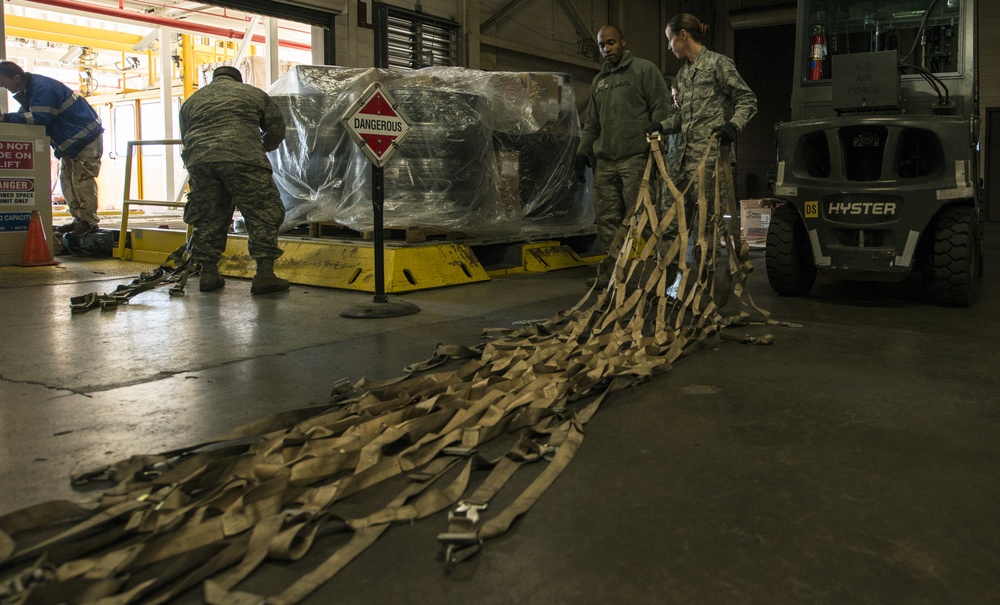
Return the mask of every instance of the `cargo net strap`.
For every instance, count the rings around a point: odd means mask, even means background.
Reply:
[[[610,393],[669,370],[675,359],[717,339],[726,325],[770,322],[768,315],[753,305],[743,283],[751,265],[721,218],[718,190],[711,202],[701,192],[694,213],[696,228],[690,236],[682,194],[668,176],[655,139],[640,194],[623,227],[614,278],[607,289],[589,291],[575,307],[548,320],[512,330],[489,330],[481,346],[439,345],[430,359],[412,365],[398,379],[336,384],[329,404],[279,413],[200,444],[155,455],[137,456],[74,478],[79,485],[99,480],[114,482],[91,507],[53,500],[0,517],[1,602],[166,603],[200,583],[208,604],[299,603],[372,544],[394,523],[409,523],[441,512],[442,530],[437,540],[447,570],[479,551],[483,543],[506,532],[561,474],[583,443],[584,428]],[[333,554],[276,594],[261,596],[239,590],[239,584],[266,561],[298,561],[320,539]],[[713,261],[723,245],[728,252],[727,275],[744,307],[736,315],[721,316],[713,280]],[[655,174],[675,201],[662,216],[650,193]],[[674,298],[667,295],[669,269],[673,263],[689,275]],[[704,252],[693,266],[683,256],[691,236]],[[678,224],[676,241],[660,243],[661,236],[672,221]],[[378,502],[384,493],[398,493],[391,500]],[[704,179],[704,160],[696,178]]]
[[[739,239],[738,213],[734,210],[732,174],[728,149],[723,145],[716,174],[706,174],[708,161],[715,145],[709,144],[693,175],[682,192],[668,175],[659,144],[660,135],[651,135],[651,149],[636,202],[628,211],[610,249],[618,251],[610,282],[606,289],[591,292],[561,318],[573,326],[567,328],[574,337],[599,342],[605,337],[623,344],[630,338],[657,348],[656,355],[670,363],[690,347],[718,337],[721,329],[731,325],[754,323],[774,323],[768,312],[756,306],[746,287],[746,279],[752,270],[748,245]],[[720,314],[732,295],[738,298],[741,307],[735,314],[725,317]],[[723,195],[722,186],[728,188],[728,195]]]
[[[198,274],[200,266],[192,261],[187,243],[170,254],[161,265],[151,272],[142,272],[128,284],[119,285],[111,293],[100,293],[94,292],[70,298],[70,307],[72,314],[85,313],[98,307],[103,311],[116,309],[120,305],[126,304],[135,296],[164,284],[171,284],[169,291],[170,296],[182,296],[189,277]]]

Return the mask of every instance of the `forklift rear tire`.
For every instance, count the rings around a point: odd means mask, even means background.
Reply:
[[[808,294],[815,281],[816,270],[805,227],[795,208],[788,203],[773,208],[767,234],[765,256],[767,277],[773,290],[781,296],[800,296]]]
[[[934,297],[937,303],[944,306],[965,307],[973,303],[977,295],[981,273],[981,245],[975,210],[968,207],[951,207],[943,211],[938,217],[935,225],[933,267],[933,287]]]

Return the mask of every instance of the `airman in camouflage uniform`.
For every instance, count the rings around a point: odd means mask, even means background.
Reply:
[[[592,83],[587,116],[577,153],[577,173],[581,177],[591,155],[596,156],[593,199],[597,218],[598,237],[602,248],[608,251],[608,256],[599,266],[596,281],[600,287],[607,286],[618,251],[610,249],[615,235],[623,220],[627,204],[634,204],[638,194],[649,151],[645,130],[650,121],[658,122],[666,119],[671,101],[666,82],[656,65],[647,60],[635,57],[627,49],[621,32],[616,26],[606,25],[598,32],[598,44],[606,61]]]
[[[678,72],[676,80],[679,90],[679,110],[672,112],[669,118],[660,124],[663,133],[679,133],[680,139],[677,160],[678,174],[672,178],[682,191],[695,177],[695,172],[708,146],[712,133],[718,133],[717,141],[707,157],[705,182],[693,184],[685,201],[686,216],[691,217],[696,203],[699,185],[703,186],[710,198],[715,185],[713,180],[721,146],[731,146],[738,132],[742,131],[757,111],[757,98],[737,71],[732,59],[703,47],[702,38],[709,26],[700,22],[690,14],[682,13],[671,19],[665,31],[671,49],[684,63]],[[672,223],[673,229],[664,234],[663,241],[669,244],[676,236],[676,223]],[[674,200],[669,194],[662,197],[663,211],[667,211]],[[723,189],[724,198],[734,194]],[[721,201],[725,208],[726,200]]]
[[[285,211],[272,177],[272,167],[265,154],[277,148],[285,137],[285,124],[280,110],[264,91],[242,83],[242,76],[235,67],[223,66],[214,70],[212,82],[194,93],[182,104],[179,117],[180,131],[184,147],[181,155],[188,172],[190,188],[184,214],[185,221],[194,227],[192,238],[192,259],[203,267],[199,287],[202,292],[222,288],[225,282],[219,273],[217,264],[224,250],[234,211],[238,207],[246,223],[249,253],[258,266],[250,292],[257,294],[287,290],[290,283],[273,275],[273,263],[283,253],[277,244],[278,230],[284,219]]]

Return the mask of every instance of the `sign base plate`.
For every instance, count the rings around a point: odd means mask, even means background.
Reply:
[[[340,317],[351,318],[373,318],[396,317],[414,314],[420,311],[419,307],[411,303],[400,301],[394,302],[373,302],[366,304],[354,305],[346,308],[339,313]]]

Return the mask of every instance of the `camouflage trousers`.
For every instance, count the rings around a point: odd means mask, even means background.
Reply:
[[[60,162],[59,180],[61,189],[71,215],[76,221],[83,221],[95,226],[99,223],[98,210],[98,193],[97,180],[101,167],[101,161],[103,153],[103,138],[99,135],[94,141],[85,146],[75,158],[63,157]]]
[[[611,250],[615,235],[622,224],[627,209],[634,205],[638,196],[648,154],[642,154],[616,161],[598,159],[595,167],[593,199],[595,209],[598,239],[602,249],[607,250],[608,256],[599,266],[598,273],[602,276],[610,276],[619,250]]]
[[[682,191],[691,184],[684,198],[685,217],[689,233],[688,247],[685,251],[689,265],[695,262],[694,254],[699,218],[697,213],[699,191],[704,190],[707,202],[707,228],[711,228],[713,221],[720,217],[715,216],[714,207],[716,164],[710,160],[706,165],[704,182],[697,182],[696,170],[697,165],[684,166],[684,171],[671,176],[677,188]],[[666,251],[680,233],[676,219],[665,228],[661,241],[662,250]],[[660,202],[661,216],[670,210],[676,199],[664,188]],[[725,214],[729,195],[727,184],[723,181],[719,201],[721,211]],[[678,261],[676,259],[671,265],[675,267]]]
[[[249,254],[252,259],[277,259],[283,253],[277,244],[277,234],[286,214],[270,169],[253,165],[227,162],[215,162],[195,165],[188,168],[190,190],[184,212],[184,221],[193,226],[192,245],[192,259],[203,264],[216,264],[225,250],[227,237],[235,209],[239,209],[246,223]]]

